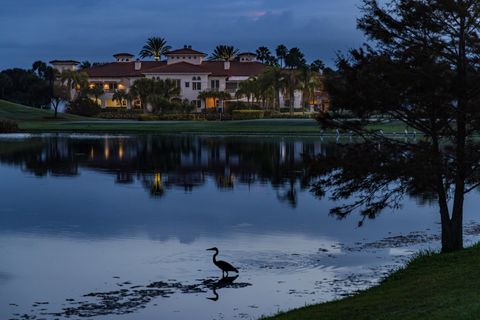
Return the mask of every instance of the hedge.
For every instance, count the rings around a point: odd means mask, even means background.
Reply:
[[[15,132],[19,131],[19,128],[17,122],[10,120],[4,119],[0,119],[0,133],[8,133]]]
[[[265,111],[265,118],[280,119],[313,119],[317,117],[319,113],[310,113],[295,112],[292,116],[290,113],[286,113],[276,112],[267,111],[266,113]]]
[[[204,116],[203,115],[195,114],[166,114],[162,115],[148,114],[144,114],[140,115],[139,120],[144,121],[189,121],[200,120],[204,120]]]
[[[260,119],[264,118],[265,111],[261,110],[234,110],[232,113],[232,119],[235,120],[245,120]]]

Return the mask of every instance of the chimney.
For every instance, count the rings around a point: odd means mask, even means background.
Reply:
[[[184,49],[188,49],[188,45],[184,45]]]
[[[135,62],[134,70],[135,69],[137,71],[141,69],[141,62],[138,58]]]
[[[229,70],[230,68],[230,61],[225,61],[224,64],[224,70]]]

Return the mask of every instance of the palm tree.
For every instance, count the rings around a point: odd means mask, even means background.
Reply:
[[[299,86],[302,92],[302,102],[301,104],[304,110],[308,106],[308,102],[314,98],[316,91],[320,88],[320,84],[319,73],[311,70],[309,66],[305,65],[300,69],[299,74],[299,79],[300,83]]]
[[[176,98],[180,96],[181,91],[176,81],[170,79],[166,79],[164,80],[160,80],[154,81],[153,88],[153,93],[161,96],[170,101],[172,98]]]
[[[143,47],[139,54],[140,58],[142,58],[153,57],[154,61],[160,61],[161,57],[166,54],[170,51],[171,47],[167,45],[167,43],[165,39],[160,37],[152,37],[147,40],[147,42]]]
[[[247,98],[247,102],[253,104],[253,102],[254,98],[258,97],[258,83],[256,78],[253,77],[249,79],[239,83],[239,88],[236,93],[236,98],[241,98],[245,97]]]
[[[318,59],[314,61],[310,64],[310,70],[314,71],[315,72],[323,72],[324,69],[325,71],[325,63],[323,63],[323,61],[319,59]]]
[[[288,53],[285,58],[285,66],[290,69],[296,69],[300,68],[304,65],[305,65],[306,61],[303,54],[300,49],[295,47],[295,48],[290,49]]]
[[[150,94],[147,99],[147,100],[150,104],[152,108],[152,112],[157,113],[164,113],[170,109],[170,101],[160,94],[157,94],[153,93],[155,94]]]
[[[206,110],[207,106],[207,100],[210,98],[216,98],[217,94],[217,92],[212,90],[208,90],[210,91],[203,91],[199,93],[197,97],[198,99],[203,101],[204,103],[204,107]]]
[[[126,90],[116,90],[113,95],[112,98],[112,100],[117,102],[119,104],[117,105],[123,106],[123,102],[126,101],[127,103],[127,107],[130,107],[134,97],[129,93],[126,92]]]
[[[280,67],[276,66],[272,66],[267,68],[262,75],[266,82],[270,84],[271,89],[273,90],[274,100],[274,105],[275,109],[280,110],[280,92],[284,89],[285,81],[285,75]]]
[[[86,60],[80,63],[82,64],[79,65],[79,69],[81,70],[90,68],[92,67],[92,63]]]
[[[135,100],[137,97],[140,101],[141,105],[144,110],[146,110],[148,102],[148,98],[154,91],[153,92],[154,84],[154,80],[147,78],[143,78],[135,80],[130,89],[130,93]]]
[[[100,86],[98,85],[94,85],[85,90],[87,95],[93,96],[95,99],[95,103],[98,104],[98,101],[99,97],[105,93],[104,89]]]
[[[233,61],[237,56],[239,52],[239,50],[233,46],[223,45],[218,45],[215,49],[211,56],[210,60],[225,61]]]
[[[285,59],[287,55],[289,50],[288,49],[285,45],[281,44],[276,49],[276,55],[278,59],[280,61],[280,65],[283,69],[284,65]]]
[[[82,95],[88,87],[88,75],[84,72],[79,72],[74,70],[70,70],[66,69],[61,72],[58,76],[61,83],[66,84],[69,91],[69,100],[73,99],[71,92],[72,89],[76,89]]]
[[[299,74],[297,70],[286,70],[285,72],[284,85],[284,91],[289,99],[290,114],[293,115],[294,110],[295,92],[296,90],[301,89],[301,84]]]
[[[273,57],[268,47],[262,46],[263,47],[259,47],[256,51],[257,56],[257,60],[263,63],[266,63],[271,62]]]

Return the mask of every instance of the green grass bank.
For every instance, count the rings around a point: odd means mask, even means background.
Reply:
[[[226,134],[253,135],[257,134],[274,135],[294,135],[316,136],[320,135],[320,128],[314,119],[270,119],[227,121],[146,121],[124,120],[109,120],[90,118],[61,113],[55,120],[53,112],[24,106],[6,101],[0,99],[0,119],[6,119],[16,121],[23,132],[97,132],[120,133],[171,133]],[[371,126],[376,129],[382,129],[387,133],[395,132],[400,133],[405,129],[405,125],[398,123],[391,123],[387,124]]]
[[[452,319],[480,319],[480,244],[459,252],[443,254],[424,254],[412,260],[404,269],[394,272],[379,285],[350,297],[341,300],[307,307],[274,316],[263,320],[330,320],[352,319],[361,320],[366,319],[387,320],[425,319],[429,320]]]
[[[60,113],[58,119],[54,119],[53,112],[24,106],[0,100],[0,118],[16,121],[22,131],[29,132],[98,132],[121,133],[172,133],[179,134],[183,133],[204,134],[230,134],[251,135],[256,134],[279,135],[295,135],[316,136],[320,135],[320,129],[316,121],[312,119],[271,119],[228,121],[142,121],[120,120],[108,120],[89,118]],[[403,132],[405,125],[399,124],[376,125],[375,129],[382,129],[386,132]]]
[[[31,132],[89,132],[148,133],[178,133],[243,134],[274,134],[297,135],[318,135],[320,130],[316,122],[310,119],[270,119],[218,122],[220,121],[140,121],[108,120],[88,118],[60,113],[58,119],[53,119],[53,112],[24,106],[0,100],[0,118],[16,121],[22,131]]]

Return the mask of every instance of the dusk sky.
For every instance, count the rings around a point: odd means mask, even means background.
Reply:
[[[201,1],[185,0],[137,0],[133,1],[93,0],[68,1],[64,0],[7,0],[2,3],[0,14],[0,70],[11,67],[29,67],[34,60],[73,59],[81,61],[104,62],[111,61],[113,52],[128,52],[137,55],[146,39],[151,36],[163,36],[174,49],[188,43],[195,49],[208,53],[218,44],[231,44],[243,51],[253,51],[264,44],[273,50],[280,42],[290,47],[296,46],[302,49],[309,60],[319,58],[332,65],[336,52],[359,46],[364,40],[361,34],[355,27],[360,0],[216,0]]]

